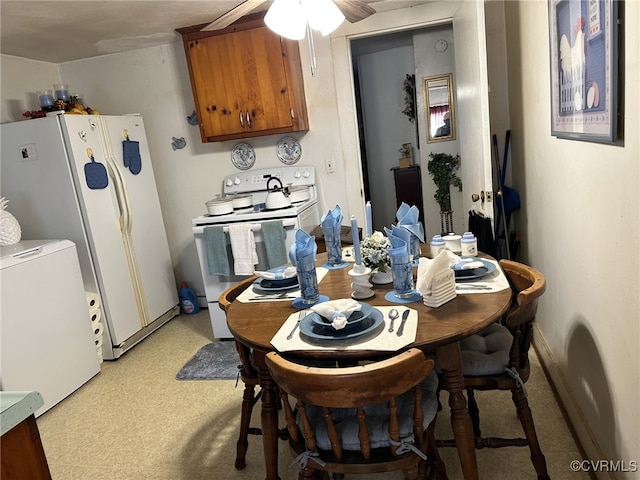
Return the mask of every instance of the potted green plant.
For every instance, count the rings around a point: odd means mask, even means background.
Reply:
[[[462,180],[458,177],[456,173],[460,166],[461,162],[459,154],[455,156],[444,153],[436,153],[430,152],[430,159],[428,163],[428,171],[434,182],[437,188],[434,197],[440,208],[441,220],[441,233],[445,234],[452,231],[452,213],[450,191],[450,186],[454,186],[460,191],[462,191]]]

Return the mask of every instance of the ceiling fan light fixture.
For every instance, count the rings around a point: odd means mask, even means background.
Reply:
[[[300,0],[274,0],[273,4],[269,8],[264,18],[265,23],[267,27],[279,35],[292,40],[300,40],[304,38],[306,29],[307,19],[305,10],[301,4]]]
[[[334,31],[345,19],[344,15],[332,0],[274,0],[267,12],[264,19],[266,26],[279,35],[292,40],[300,40],[304,38],[307,24],[312,28],[319,31],[324,37]]]
[[[302,0],[306,11],[309,24],[312,29],[320,31],[323,36],[328,35],[341,25],[345,18],[341,11],[332,0]]]

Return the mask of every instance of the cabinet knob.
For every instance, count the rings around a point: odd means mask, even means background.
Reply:
[[[244,128],[244,121],[242,112],[240,112],[239,115],[239,119],[241,127]]]

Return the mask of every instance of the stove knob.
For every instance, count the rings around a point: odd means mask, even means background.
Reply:
[[[231,177],[227,177],[225,184],[227,187],[231,187],[233,185],[233,181],[232,181]]]
[[[237,176],[236,176],[233,183],[235,184],[233,185],[239,185],[241,183],[241,179]]]
[[[303,174],[304,178],[309,178],[310,176],[310,172],[307,170],[305,170]]]
[[[302,176],[301,175],[300,171],[296,170],[294,173],[294,178],[298,179]]]

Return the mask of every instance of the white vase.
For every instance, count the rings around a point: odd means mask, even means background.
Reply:
[[[372,274],[371,281],[374,284],[387,284],[392,283],[393,279],[392,273],[390,269],[385,272],[377,272],[377,271]]]

